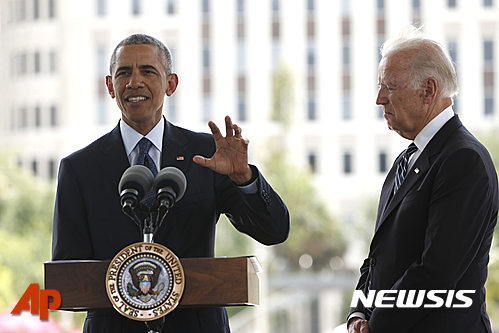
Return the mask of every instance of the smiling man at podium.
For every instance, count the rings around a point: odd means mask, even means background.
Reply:
[[[234,124],[229,117],[225,118],[226,136],[222,135],[214,122],[209,123],[212,134],[196,133],[173,125],[162,116],[162,109],[165,96],[171,96],[177,88],[179,78],[172,71],[171,54],[162,42],[150,36],[137,34],[126,38],[117,46],[111,58],[110,75],[105,78],[110,97],[115,99],[121,112],[121,120],[113,130],[88,146],[63,159],[60,164],[54,218],[52,252],[53,260],[110,260],[124,247],[142,240],[136,225],[122,211],[117,185],[126,168],[139,163],[147,163],[158,171],[171,165],[179,169],[186,175],[187,188],[183,197],[169,212],[155,236],[155,241],[167,247],[180,258],[214,257],[215,226],[221,213],[225,214],[237,230],[266,245],[284,242],[289,234],[289,215],[286,206],[255,166],[248,165],[248,141],[241,137],[241,128]],[[227,314],[224,308],[191,308],[176,310],[166,316],[163,332],[200,332],[209,333],[230,332]],[[130,320],[114,311],[90,311],[85,321],[84,332],[147,332],[143,322]]]

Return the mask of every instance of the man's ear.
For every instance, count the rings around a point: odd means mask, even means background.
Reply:
[[[426,78],[425,85],[424,96],[423,96],[425,104],[431,104],[435,99],[436,98],[439,87],[438,83],[436,79],[432,77],[431,77],[427,79]]]
[[[174,92],[175,92],[178,85],[178,77],[176,73],[171,73],[167,78],[167,87],[166,94],[168,97],[172,96]]]
[[[109,75],[107,75],[105,79],[107,88],[108,88],[108,92],[112,99],[116,97],[114,90],[113,82],[112,81],[112,77]]]

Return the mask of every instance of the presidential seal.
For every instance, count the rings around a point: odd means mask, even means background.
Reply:
[[[168,248],[156,243],[141,242],[130,245],[119,252],[113,259],[108,268],[106,276],[106,288],[109,299],[116,310],[128,318],[141,321],[151,321],[165,316],[177,306],[183,293],[185,282],[184,272],[179,259]]]

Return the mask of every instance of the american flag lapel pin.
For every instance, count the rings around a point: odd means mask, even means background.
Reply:
[[[184,160],[184,156],[177,156],[176,159],[178,161],[183,161]]]

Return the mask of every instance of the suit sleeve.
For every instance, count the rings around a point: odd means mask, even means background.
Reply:
[[[391,289],[396,290],[452,290],[472,264],[488,259],[488,251],[490,244],[482,244],[490,241],[497,214],[496,179],[490,179],[492,173],[487,170],[491,162],[485,159],[474,149],[464,148],[452,152],[442,163],[434,177],[428,213],[428,221],[419,221],[415,223],[427,223],[423,252],[420,260],[414,262],[396,282]],[[374,309],[370,322],[370,333],[387,332],[397,328],[397,332],[406,332],[432,310],[431,308],[378,308]]]
[[[290,225],[289,213],[287,207],[279,196],[273,189],[256,167],[251,166],[254,171],[258,173],[257,181],[258,191],[252,194],[244,194],[227,176],[223,176],[222,185],[217,187],[220,192],[220,196],[222,199],[220,209],[226,215],[237,230],[250,236],[261,243],[267,245],[271,245],[284,242],[288,237]]]
[[[60,166],[53,223],[52,260],[88,259],[92,258],[92,245],[90,239],[87,220],[87,215],[84,200],[80,192],[79,187],[69,160],[63,159]]]

